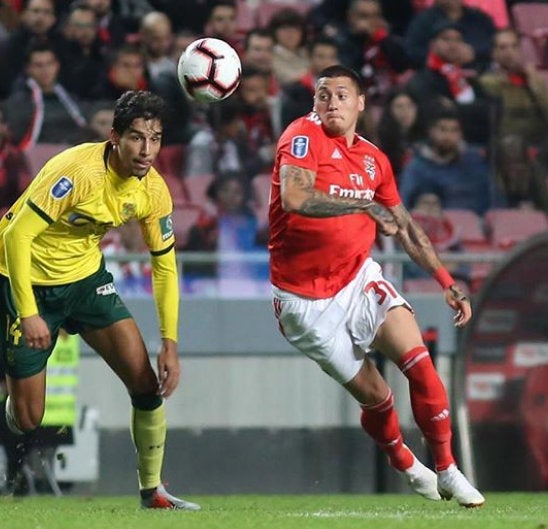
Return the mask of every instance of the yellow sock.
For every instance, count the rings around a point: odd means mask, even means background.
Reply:
[[[164,447],[166,436],[166,426],[165,407],[163,403],[159,407],[151,411],[140,410],[133,407],[132,411],[131,434],[137,451],[138,465],[137,469],[140,489],[148,489],[156,487],[161,484],[161,474],[164,452]]]

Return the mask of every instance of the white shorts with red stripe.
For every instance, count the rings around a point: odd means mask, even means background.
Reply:
[[[322,369],[341,384],[349,382],[358,372],[379,328],[384,321],[389,310],[394,307],[404,305],[411,309],[409,305],[390,282],[383,277],[381,267],[369,257],[355,278],[332,298],[320,299],[307,298],[285,291],[273,286],[273,306],[282,334],[297,349],[319,364]]]

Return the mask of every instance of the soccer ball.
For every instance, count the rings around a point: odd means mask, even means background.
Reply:
[[[241,62],[237,53],[229,44],[222,40],[214,38],[201,38],[191,43],[181,55],[178,62],[178,77],[181,85],[190,98],[200,102],[213,102],[225,99],[234,93],[239,84],[241,77]]]

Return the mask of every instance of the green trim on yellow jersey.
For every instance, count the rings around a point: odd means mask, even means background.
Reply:
[[[3,234],[10,224],[17,223],[17,217],[22,208],[29,207],[38,215],[49,223],[49,227],[37,236],[32,243],[32,257],[30,280],[34,285],[60,285],[87,277],[98,269],[102,257],[99,245],[103,237],[110,229],[121,225],[133,218],[139,219],[145,242],[151,252],[167,251],[174,243],[173,230],[166,232],[166,218],[171,218],[172,202],[166,183],[153,167],[143,179],[119,177],[109,166],[105,166],[104,158],[109,142],[82,144],[64,151],[47,162],[27,189],[10,209],[11,221],[4,217],[0,223],[0,273],[7,274],[3,240]]]
[[[102,258],[100,243],[104,235],[110,230],[136,218],[139,222],[144,239],[152,256],[153,279],[156,286],[155,300],[158,307],[162,336],[176,339],[176,321],[178,306],[177,268],[175,258],[157,260],[156,255],[169,254],[175,243],[172,222],[172,200],[166,183],[155,169],[151,168],[144,178],[120,177],[106,161],[110,152],[110,142],[82,144],[65,150],[48,161],[5,216],[0,221],[0,273],[10,277],[10,283],[17,286],[14,292],[19,313],[32,314],[36,312],[32,285],[51,286],[64,285],[88,277],[99,269]],[[4,240],[7,231],[11,242],[8,248]],[[170,289],[175,291],[168,296],[163,297]]]
[[[161,251],[157,251],[157,252],[152,251],[149,253],[153,256],[159,256],[163,255],[167,253],[173,249],[175,245],[174,244],[169,247]]]
[[[27,205],[45,221],[49,224],[53,224],[54,220],[41,210],[29,200],[28,199],[27,204]]]

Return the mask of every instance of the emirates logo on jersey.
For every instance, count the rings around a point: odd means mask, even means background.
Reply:
[[[368,200],[373,200],[375,193],[375,191],[371,189],[365,189],[345,188],[337,184],[330,184],[328,193],[333,196],[337,196],[343,198],[348,198]]]
[[[375,178],[376,174],[376,169],[375,160],[372,156],[368,155],[364,155],[364,168],[370,179],[372,182]]]

